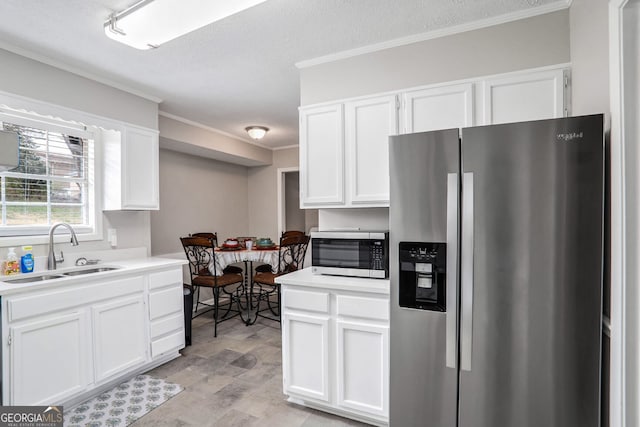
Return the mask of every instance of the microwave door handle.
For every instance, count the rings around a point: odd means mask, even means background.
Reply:
[[[459,179],[457,173],[449,173],[447,177],[447,213],[446,258],[446,358],[446,367],[456,369],[457,355],[457,344],[458,338],[457,329],[458,307],[458,296],[457,292],[458,280],[458,220],[459,190]]]

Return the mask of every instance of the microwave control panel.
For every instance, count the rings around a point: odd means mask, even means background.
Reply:
[[[446,243],[438,242],[399,242],[399,251],[400,272],[399,279],[399,306],[404,307],[435,311],[446,311]]]
[[[376,240],[371,242],[370,250],[371,270],[386,270],[386,257],[385,242],[381,240],[380,241]]]

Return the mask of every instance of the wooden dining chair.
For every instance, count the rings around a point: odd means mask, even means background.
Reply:
[[[217,236],[217,232],[199,232],[190,234],[190,237],[202,237],[213,240],[215,247],[219,247]],[[223,268],[223,273],[227,274],[228,273],[237,273],[244,274],[244,270],[241,267],[233,265],[229,265]],[[200,292],[199,288],[194,290],[196,293],[196,298],[195,311],[197,311],[198,304],[203,304],[199,302],[200,300]]]
[[[256,315],[255,319],[262,317],[273,320],[280,321],[280,311],[281,298],[280,285],[274,281],[279,276],[290,273],[297,270],[302,267],[309,241],[309,236],[296,234],[280,238],[279,252],[278,257],[278,268],[276,272],[271,271],[271,266],[260,266],[253,277],[251,285],[252,293],[257,285],[258,289],[256,311]],[[274,317],[261,314],[268,310]],[[262,301],[268,305],[264,308],[260,308]],[[274,294],[276,297],[276,302],[272,301]]]
[[[196,312],[199,303],[211,307],[214,312],[214,337],[217,337],[217,327],[219,323],[240,315],[240,309],[233,310],[233,305],[240,302],[244,279],[242,273],[224,273],[218,277],[215,259],[216,246],[213,239],[204,237],[180,237],[188,262],[191,279],[191,286],[199,291],[200,287],[211,288],[213,293],[214,301],[213,306],[198,301],[196,305]],[[227,301],[221,304],[221,292]],[[220,316],[220,311],[226,309],[224,315]],[[196,317],[211,310],[207,310],[202,313],[197,314]]]
[[[282,232],[281,237],[301,236],[305,236],[305,232],[304,231],[294,230],[287,230]]]

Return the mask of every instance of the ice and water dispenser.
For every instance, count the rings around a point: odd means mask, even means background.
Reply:
[[[446,304],[446,243],[420,242],[399,242],[399,251],[400,272],[399,277],[399,305],[403,307],[445,312]]]

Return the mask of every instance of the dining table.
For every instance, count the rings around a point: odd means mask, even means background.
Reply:
[[[257,318],[257,312],[252,314],[252,309],[255,308],[252,282],[253,266],[254,262],[266,264],[270,265],[273,272],[278,271],[279,255],[279,248],[277,245],[261,246],[254,244],[252,248],[248,249],[243,245],[230,247],[222,245],[218,247],[214,250],[214,256],[209,266],[209,271],[213,274],[222,275],[224,268],[233,264],[244,263],[244,279],[242,288],[240,291],[244,297],[246,306],[242,306],[239,297],[238,302],[241,319],[248,325],[254,324]],[[213,263],[213,262],[215,262],[215,269]]]

